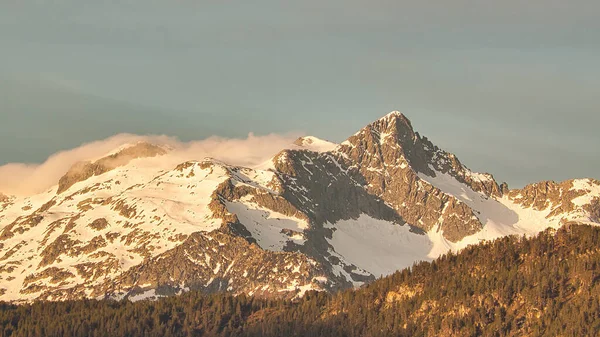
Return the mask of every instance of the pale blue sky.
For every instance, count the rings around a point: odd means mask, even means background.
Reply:
[[[298,131],[339,142],[373,120],[395,109],[405,113],[419,131],[444,148],[457,154],[470,168],[490,172],[516,187],[536,180],[591,176],[600,179],[600,131],[600,2],[595,0],[415,1],[291,1],[115,0],[2,0],[0,6],[0,162],[40,162],[54,152],[122,132],[165,134],[188,140],[214,135],[240,137],[252,132],[259,134]]]

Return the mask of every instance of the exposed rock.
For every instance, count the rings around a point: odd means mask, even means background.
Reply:
[[[104,229],[108,227],[108,223],[106,219],[102,218],[100,218],[95,220],[91,223],[90,223],[89,227],[95,230],[97,230],[99,231]]]
[[[302,146],[309,145],[314,143],[314,140],[310,138],[306,137],[299,137],[299,138],[295,140],[293,144],[300,146]]]
[[[95,251],[96,251],[100,248],[106,247],[107,245],[106,240],[101,236],[95,236],[90,242],[82,247],[75,250],[74,251],[75,255],[88,254]]]
[[[12,203],[13,198],[7,196],[1,193],[0,194],[0,213],[4,211],[7,207],[9,207]],[[0,215],[0,220],[1,218],[1,213]]]
[[[166,154],[166,150],[161,147],[151,144],[142,142],[133,146],[126,148],[119,152],[93,162],[80,162],[74,165],[59,181],[58,194],[64,192],[74,184],[85,180],[91,177],[103,174],[117,167],[126,165],[132,160],[137,158],[152,157]]]
[[[297,209],[308,215],[315,224],[334,223],[342,219],[356,218],[363,213],[382,219],[396,222],[401,225],[405,223],[401,217],[381,199],[365,190],[366,181],[356,170],[348,165],[341,156],[328,153],[318,153],[293,150],[286,150],[275,157],[274,161],[276,170],[280,172],[283,188],[282,196]],[[293,216],[295,209],[288,207],[286,203],[279,207],[272,208],[280,212]],[[273,207],[268,202],[264,204]]]
[[[110,232],[105,235],[107,240],[112,243],[112,242],[122,234],[119,233]]]
[[[431,144],[426,138],[421,138],[412,128],[410,121],[401,113],[393,113],[369,125],[341,144],[340,152],[352,161],[353,167],[357,167],[362,179],[365,183],[368,192],[379,197],[394,208],[397,213],[407,222],[425,231],[429,231],[439,225],[445,237],[453,243],[482,229],[482,225],[470,208],[453,197],[421,180],[416,173],[421,172],[430,176],[435,176],[437,172],[448,173],[458,177],[467,171],[453,155],[441,154],[445,157],[437,158],[442,152]],[[500,194],[498,185],[494,182],[490,185],[491,193]],[[483,192],[487,185],[471,185],[474,190]],[[437,168],[431,165],[434,159],[438,164]],[[447,157],[452,159],[448,161],[441,161]],[[441,163],[449,164],[443,167]]]
[[[590,214],[590,216],[591,220],[595,222],[600,223],[600,198],[594,198],[590,205],[587,206],[586,209]]]
[[[17,267],[17,266],[21,264],[17,262],[8,262],[10,263],[6,263],[0,266],[0,274],[5,273],[12,273]]]
[[[3,229],[0,233],[0,242],[12,238],[16,234],[22,234],[34,227],[36,227],[45,217],[35,212],[32,214],[18,218],[13,222],[5,227]]]
[[[135,217],[137,214],[136,206],[135,205],[131,205],[125,200],[122,199],[118,200],[108,199],[103,203],[112,205],[112,210],[116,211],[117,212],[124,217],[131,219]]]
[[[320,269],[305,256],[297,253],[275,252],[266,251],[240,238],[219,232],[214,232],[208,235],[197,233],[193,234],[179,246],[174,249],[149,260],[127,272],[116,280],[112,293],[139,293],[146,289],[158,289],[156,295],[173,295],[184,289],[202,290],[208,292],[229,291],[235,293],[249,293],[257,296],[276,297],[294,297],[297,293],[290,290],[288,280],[293,279],[300,284],[307,285],[316,289],[322,289],[322,285],[313,280],[316,276],[324,275],[324,271]]]
[[[67,279],[76,276],[70,272],[61,269],[56,267],[52,267],[44,270],[38,273],[27,276],[24,281],[24,286],[26,287],[30,284],[38,281],[43,279],[50,278],[49,282],[54,284],[59,283]]]
[[[25,241],[22,241],[20,242],[9,249],[5,251],[4,255],[0,257],[0,262],[3,262],[9,259],[10,258],[22,248],[26,243]]]
[[[572,202],[577,198],[587,195],[591,191],[584,189],[577,189],[575,185],[579,180],[569,180],[559,183],[552,181],[545,181],[528,185],[522,189],[511,190],[508,195],[510,199],[526,207],[530,207],[536,210],[552,210],[547,217],[555,217],[561,214],[567,214],[574,211],[579,207]],[[584,207],[590,214],[593,218],[595,209],[593,203]],[[588,179],[590,186],[600,186],[600,181]]]
[[[47,246],[41,253],[42,259],[38,267],[39,268],[47,266],[57,261],[60,255],[64,253],[68,254],[71,250],[82,242],[77,240],[73,240],[66,234],[62,234],[52,243]],[[65,252],[65,248],[68,250]]]
[[[562,186],[552,181],[544,181],[534,184],[528,185],[522,189],[513,190],[509,192],[509,198],[521,204],[525,207],[531,207],[537,210],[542,210],[547,209],[550,205],[558,202],[561,197],[561,190],[567,186]]]
[[[37,213],[43,213],[47,211],[56,204],[56,201],[53,199],[48,202],[42,205],[36,212]]]

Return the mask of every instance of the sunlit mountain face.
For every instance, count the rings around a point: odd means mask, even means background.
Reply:
[[[1,299],[6,301],[59,300],[88,298],[153,299],[195,290],[207,293],[222,292],[268,297],[300,298],[309,290],[332,291],[361,286],[420,261],[430,261],[445,253],[509,235],[533,235],[549,227],[555,228],[574,223],[597,224],[600,207],[600,182],[593,179],[574,179],[559,183],[544,181],[517,190],[496,181],[491,174],[473,172],[452,153],[444,151],[414,130],[411,121],[400,112],[392,112],[366,126],[339,144],[309,136],[296,139],[275,150],[271,147],[282,138],[254,138],[232,143],[216,140],[211,145],[226,148],[233,157],[187,159],[197,153],[165,138],[154,138],[155,143],[133,139],[91,160],[75,163],[49,187],[39,193],[22,196],[4,195],[0,202],[0,253],[3,263]],[[261,158],[259,152],[273,151],[271,158]],[[190,147],[199,150],[208,143],[198,143]]]

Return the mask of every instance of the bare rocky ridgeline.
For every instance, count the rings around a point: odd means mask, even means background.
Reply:
[[[1,193],[0,194],[0,212],[1,212],[7,207],[9,206],[11,199],[7,196]],[[2,214],[0,213],[0,221],[2,218]]]
[[[20,199],[0,197],[0,300],[20,301],[89,298],[127,298],[134,300],[172,295],[191,290],[210,292],[225,291],[268,297],[296,297],[311,289],[333,291],[367,283],[379,276],[378,271],[390,272],[423,259],[430,259],[449,249],[459,249],[468,243],[491,238],[484,229],[488,226],[501,229],[501,233],[525,234],[569,222],[598,222],[600,215],[600,182],[589,179],[536,183],[517,190],[509,190],[507,184],[498,184],[492,175],[472,172],[453,155],[440,149],[414,130],[409,120],[402,114],[394,112],[368,125],[339,145],[311,137],[301,137],[292,147],[277,154],[267,168],[257,169],[232,166],[210,159],[182,163],[167,171],[139,171],[132,159],[166,155],[164,148],[146,143],[138,143],[99,160],[74,165],[58,182],[58,192]],[[536,222],[529,230],[528,221]]]
[[[480,230],[482,225],[470,208],[453,197],[430,185],[423,183],[417,174],[421,172],[430,176],[436,176],[434,168],[443,173],[449,173],[460,181],[465,183],[475,190],[491,195],[500,195],[499,187],[491,176],[487,182],[475,181],[466,174],[467,169],[452,155],[441,151],[427,140],[414,131],[409,120],[403,114],[391,114],[369,125],[342,144],[340,151],[350,159],[350,165],[357,168],[360,176],[365,179],[367,192],[381,198],[394,208],[403,219],[427,232],[435,227],[442,216],[447,220],[440,225],[446,238],[451,241],[457,241]]]

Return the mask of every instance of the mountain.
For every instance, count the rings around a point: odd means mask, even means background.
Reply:
[[[120,148],[102,158],[74,165],[53,187],[44,193],[23,198],[0,197],[0,301],[60,300],[84,298],[127,298],[133,301],[177,294],[188,291],[243,293],[260,297],[297,298],[309,290],[333,291],[362,285],[423,260],[431,260],[451,250],[459,250],[472,244],[513,234],[531,235],[550,227],[556,228],[571,223],[598,224],[600,217],[600,182],[592,179],[576,179],[559,183],[543,182],[512,190],[489,174],[472,172],[454,155],[440,149],[413,129],[410,121],[401,113],[393,112],[361,129],[339,145],[312,137],[302,137],[261,166],[239,167],[208,158],[198,161],[187,161],[165,170],[160,164],[171,150],[156,144],[139,143]]]
[[[118,336],[413,336],[598,336],[600,332],[600,278],[598,274],[600,227],[585,225],[567,225],[557,230],[549,229],[531,238],[511,236],[483,244],[470,246],[457,254],[447,254],[431,262],[423,262],[378,280],[360,289],[343,291],[332,294],[325,292],[307,292],[305,296],[296,300],[270,299],[224,293],[210,294],[194,291],[182,295],[151,301],[98,301],[82,300],[63,302],[44,302],[27,305],[0,304],[0,323],[2,336],[86,336],[95,335]]]

